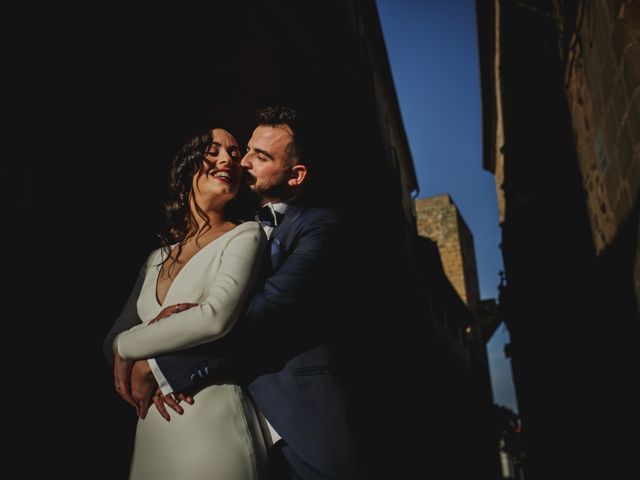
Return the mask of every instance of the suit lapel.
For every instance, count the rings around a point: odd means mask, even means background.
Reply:
[[[290,224],[296,220],[303,211],[303,207],[298,204],[290,204],[284,214],[282,222],[277,225],[272,232],[270,238],[271,241],[274,241],[281,233],[287,229]]]
[[[274,270],[279,266],[281,252],[282,252],[281,238],[280,237],[283,232],[285,232],[302,213],[304,209],[301,205],[293,203],[295,204],[290,204],[285,212],[282,222],[277,225],[272,232],[269,239],[270,249],[271,263]]]

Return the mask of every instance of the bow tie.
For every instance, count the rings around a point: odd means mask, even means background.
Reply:
[[[269,205],[265,205],[259,209],[258,214],[258,218],[260,222],[264,225],[269,227],[273,227],[277,226],[280,222],[283,216],[282,214],[272,209]]]

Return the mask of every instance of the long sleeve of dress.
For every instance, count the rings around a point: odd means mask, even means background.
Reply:
[[[265,235],[256,223],[254,228],[246,228],[236,227],[239,233],[233,233],[230,239],[222,248],[219,269],[207,287],[206,299],[197,306],[150,324],[142,328],[135,328],[119,335],[116,340],[117,350],[123,359],[141,359],[196,346],[223,337],[233,326],[244,306],[258,276],[266,241]]]

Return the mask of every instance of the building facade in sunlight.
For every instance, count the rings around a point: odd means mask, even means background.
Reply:
[[[480,298],[478,277],[473,236],[457,207],[449,195],[445,194],[424,198],[415,199],[418,230],[419,234],[437,242],[446,275],[460,297],[472,311],[476,310]]]

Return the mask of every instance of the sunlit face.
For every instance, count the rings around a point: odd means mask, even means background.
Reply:
[[[287,198],[287,194],[289,187],[288,182],[291,177],[291,166],[287,159],[286,148],[292,140],[292,131],[286,126],[275,126],[261,125],[255,129],[248,143],[247,151],[242,159],[241,164],[245,174],[245,180],[250,188],[260,197],[263,204],[273,201],[281,201]]]
[[[212,129],[213,142],[206,152],[203,168],[193,176],[193,191],[195,200],[202,209],[221,208],[236,195],[242,179],[242,169],[240,165],[241,151],[235,138],[228,132],[222,129]]]

